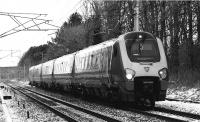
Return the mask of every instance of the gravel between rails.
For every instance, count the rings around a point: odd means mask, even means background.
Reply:
[[[156,106],[157,107],[169,109],[178,111],[191,113],[194,114],[200,115],[200,106],[199,104],[191,103],[187,103],[176,101],[169,101],[165,100],[167,101],[159,102],[157,103]]]

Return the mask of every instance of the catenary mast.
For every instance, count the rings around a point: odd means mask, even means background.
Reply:
[[[136,12],[134,20],[134,31],[139,31],[139,0],[136,0],[136,4],[135,11]]]

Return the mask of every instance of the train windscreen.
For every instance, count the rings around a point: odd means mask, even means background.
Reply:
[[[160,61],[160,55],[158,45],[155,37],[152,35],[148,33],[144,32],[132,32],[134,33],[130,33],[125,36],[126,43],[126,47],[127,51],[129,57],[132,62],[156,62]]]

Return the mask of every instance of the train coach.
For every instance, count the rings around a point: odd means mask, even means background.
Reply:
[[[61,57],[36,66],[30,67],[30,83],[39,86],[48,87],[61,88],[72,93],[78,93],[85,96],[90,95],[95,95],[101,97],[108,98],[113,100],[129,102],[136,102],[144,104],[147,103],[154,107],[155,101],[160,101],[165,100],[168,83],[168,69],[166,57],[162,43],[160,39],[155,37],[151,34],[147,32],[130,32],[119,36],[119,37],[84,49],[71,54],[66,55]],[[35,79],[36,73],[38,77],[38,72],[40,77]]]

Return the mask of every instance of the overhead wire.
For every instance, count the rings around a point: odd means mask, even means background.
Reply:
[[[31,29],[29,28],[37,26],[38,27],[38,31],[56,30],[58,30],[60,27],[49,23],[49,21],[53,21],[51,20],[37,18],[43,15],[46,16],[47,14],[30,13],[14,13],[4,12],[0,12],[0,15],[8,16],[16,23],[17,23],[18,26],[11,29],[7,31],[2,33],[1,35],[0,33],[0,38],[16,33],[20,31],[37,31],[37,29]],[[85,4],[82,3],[87,2],[89,2],[89,0],[79,0],[69,12],[67,12],[67,15],[73,11],[74,11],[74,8],[76,12],[77,11]],[[42,24],[40,23],[38,24],[33,20],[35,20],[45,21],[41,23],[43,23],[44,23],[51,26],[56,27],[56,29],[41,29],[38,25]],[[29,19],[29,20],[23,23],[20,22],[18,18],[22,18]],[[24,25],[30,22],[32,21],[35,25],[27,27]],[[38,15],[37,17],[21,16],[23,15]],[[22,27],[25,29],[15,30],[20,27]],[[59,20],[60,21],[62,18]],[[15,32],[12,32],[13,31]]]
[[[14,22],[18,24],[18,26],[11,29],[7,31],[2,33],[1,35],[0,33],[0,38],[2,38],[9,35],[22,31],[41,31],[56,30],[59,28],[58,26],[48,23],[53,20],[44,19],[40,19],[38,18],[42,16],[42,15],[46,16],[48,14],[44,14],[30,13],[12,13],[4,12],[0,12],[0,15],[9,16]],[[44,24],[54,27],[56,27],[56,29],[52,29],[48,28],[42,29],[38,26],[42,24]],[[29,19],[26,22],[22,23],[20,22],[18,18],[22,18]],[[24,25],[30,22],[33,22],[34,25],[33,26],[29,26],[27,27]],[[27,17],[27,15],[31,15],[33,16],[38,15],[35,17]],[[31,27],[35,27],[35,26],[39,29],[31,29]],[[20,27],[23,27],[24,29],[15,30]],[[39,23],[35,21],[44,21]],[[21,16],[21,15],[25,15],[26,16]]]
[[[20,14],[33,15],[41,15],[39,16],[44,15],[46,16],[48,14],[44,14],[32,13],[16,13],[4,12],[0,12],[0,14]]]
[[[15,32],[7,33],[9,34],[0,35],[0,38],[13,34],[21,31],[32,31],[30,30],[32,29],[28,30],[27,29],[40,25],[44,23],[46,23],[46,21],[39,23],[35,25],[27,27],[27,28],[19,30],[15,30]],[[48,29],[44,29],[44,31],[50,30]],[[39,30],[39,31],[43,31],[41,30]],[[34,30],[36,31],[36,29]],[[38,32],[38,28],[37,30]]]

